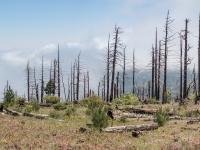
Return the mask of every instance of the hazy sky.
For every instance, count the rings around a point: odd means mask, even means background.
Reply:
[[[17,90],[19,95],[26,93],[25,82],[26,84],[25,73],[25,68],[29,59],[31,67],[36,67],[37,71],[37,78],[39,79],[41,67],[41,58],[43,54],[47,71],[51,61],[56,57],[57,48],[58,42],[60,46],[61,63],[64,74],[64,79],[67,85],[67,76],[72,62],[76,59],[81,49],[81,61],[85,63],[84,70],[89,70],[91,74],[91,85],[94,90],[97,86],[99,81],[103,77],[105,66],[100,60],[103,59],[100,53],[106,53],[107,42],[109,33],[113,35],[115,25],[122,27],[124,33],[120,36],[123,43],[127,46],[126,51],[128,59],[132,59],[132,50],[135,48],[136,57],[138,66],[146,66],[150,60],[149,52],[152,46],[155,42],[155,29],[158,28],[158,39],[163,41],[164,33],[164,24],[168,9],[173,20],[175,19],[171,26],[174,33],[179,32],[185,27],[184,19],[188,18],[191,20],[188,26],[190,33],[188,42],[194,47],[189,52],[190,56],[194,58],[191,67],[197,62],[197,50],[198,32],[198,24],[200,0],[98,0],[44,0],[15,0],[0,0],[0,67],[1,71],[0,76],[0,90],[2,93],[8,79],[13,91]],[[174,40],[175,46],[171,49],[179,50],[179,38]],[[170,64],[176,64],[173,56],[169,63],[169,68],[175,68]]]

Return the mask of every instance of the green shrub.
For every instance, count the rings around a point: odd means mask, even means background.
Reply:
[[[156,122],[160,125],[158,126],[164,126],[164,124],[168,121],[169,117],[168,113],[164,110],[163,111],[160,107],[159,111],[158,109],[154,115],[154,122]]]
[[[148,100],[148,104],[161,104],[161,101],[157,100],[153,98],[149,99]]]
[[[88,105],[88,109],[86,110],[86,114],[90,116],[91,118],[92,124],[93,122],[93,127],[99,129],[101,133],[101,128],[103,128],[107,127],[109,123],[109,118],[107,114],[108,109],[109,108],[105,106],[105,103],[100,97],[93,95],[89,97]]]
[[[109,118],[107,114],[107,108],[106,110],[104,106],[100,106],[94,109],[92,114],[91,116],[91,120],[93,124],[93,128],[94,127],[100,130],[101,133],[101,128],[104,128],[108,126],[109,122]]]
[[[115,104],[122,104],[122,101],[121,100],[117,98],[117,99],[112,100],[112,103]]]
[[[51,96],[46,95],[44,98],[45,101],[46,99],[46,103],[56,104],[56,103],[60,102],[61,98],[59,96],[49,95]]]
[[[18,106],[19,105],[13,105],[15,106],[11,109],[18,112],[22,112],[23,108]]]
[[[66,106],[71,105],[72,105],[72,102],[68,101],[66,101],[65,104]]]
[[[90,97],[90,101],[88,103],[88,109],[86,110],[86,114],[90,116],[94,111],[95,108],[102,107],[105,103],[100,97],[93,95]]]
[[[123,116],[122,115],[119,119],[119,123],[120,122],[124,123],[127,122],[127,117]]]
[[[60,117],[60,113],[58,111],[54,110],[52,111],[50,111],[49,116],[56,119]]]
[[[70,117],[75,114],[76,110],[76,108],[74,107],[68,107],[65,114],[69,117]]]
[[[32,107],[33,111],[38,111],[40,109],[40,105],[38,101],[37,100],[33,100],[35,101],[32,101],[31,105],[32,103]]]
[[[58,104],[54,104],[54,106],[53,106],[55,110],[65,110],[66,109],[66,105],[62,103],[56,103]]]
[[[24,111],[28,113],[29,113],[33,110],[32,107],[33,106],[26,106]]]
[[[17,97],[14,99],[16,105],[17,104],[24,104],[26,100],[26,98],[24,97]]]
[[[185,113],[185,117],[198,117],[199,116],[198,112],[194,110],[189,110],[191,111],[186,111]]]

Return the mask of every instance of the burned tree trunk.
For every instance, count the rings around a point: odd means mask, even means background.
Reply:
[[[88,88],[88,97],[91,95],[90,92],[89,86],[90,88],[89,83],[89,71],[87,71],[87,76],[88,86],[87,84]]]
[[[42,57],[42,73],[41,86],[41,103],[43,103],[43,98],[44,84],[44,74],[43,70],[44,72],[43,65],[43,55]]]
[[[180,104],[183,104],[183,100],[182,89],[182,37],[180,37]]]
[[[59,43],[58,45],[58,95],[60,98],[60,63],[59,50]]]
[[[71,103],[73,100],[73,79],[72,81],[73,77],[73,72],[72,68],[73,68],[71,63]]]
[[[133,86],[132,92],[133,90],[133,94],[135,94],[135,58],[134,51],[136,50],[133,50],[133,80],[132,78],[133,82],[132,85],[133,83],[132,87]]]
[[[98,88],[98,96],[100,96],[100,83],[99,81]]]
[[[73,99],[74,101],[76,97],[75,96],[75,72],[76,64],[76,60],[75,60],[73,68]]]
[[[118,59],[120,54],[121,55],[117,49],[119,48],[117,47],[123,45],[121,44],[120,43],[119,34],[123,32],[119,30],[121,30],[121,28],[119,27],[115,27],[115,31],[114,34],[115,32],[114,38],[115,42],[112,44],[114,49],[113,48],[112,59],[112,71],[111,86],[110,101],[111,102],[113,100],[114,88],[115,70],[115,69],[117,62],[117,57]]]
[[[76,100],[80,99],[79,98],[79,89],[80,75],[80,52],[78,56],[77,67],[77,83],[76,88],[77,86],[76,91]]]
[[[109,44],[110,40],[110,33],[109,36],[108,41],[107,54],[107,91],[106,95],[107,93],[106,100],[108,103],[109,99],[109,87],[110,89],[109,85],[109,81],[110,79],[109,78],[110,74],[109,69],[110,71],[110,60],[109,62],[110,56],[110,42]]]
[[[188,23],[189,21],[187,18],[185,21],[185,33],[184,37],[185,43],[185,48],[184,52],[185,50],[184,55],[184,76],[183,91],[183,97],[184,99],[187,98],[187,64],[188,60],[187,59],[187,53],[188,49],[187,45],[188,47],[187,43],[187,39],[188,29],[187,31],[188,27]]]
[[[54,79],[54,84],[53,95],[55,95],[56,91],[55,93],[56,87],[56,67],[57,63],[56,65],[56,58],[54,61],[54,77],[53,81]]]
[[[28,103],[30,99],[30,72],[29,61],[28,61],[26,70],[27,72],[27,90],[28,94],[27,92],[28,98]],[[7,90],[8,92],[8,87]]]
[[[200,13],[199,15],[199,35],[198,48],[198,97],[200,97]]]
[[[64,94],[65,98],[65,102],[67,100],[66,95],[65,87],[63,79],[63,74],[61,69],[61,74],[63,86]]]
[[[152,93],[151,95],[153,99],[154,97],[154,76],[155,78],[154,73],[155,73],[154,70],[154,66],[155,68],[154,63],[155,62],[154,59],[155,59],[154,56],[154,48],[152,44],[152,85],[151,89],[152,91],[151,90]]]
[[[126,67],[125,59],[126,61],[125,54],[126,45],[124,49],[123,62],[123,84],[122,82],[123,88],[123,94],[125,94],[125,65]]]
[[[117,74],[116,80],[117,84],[117,89],[116,87],[117,93],[117,98],[119,98],[119,71]]]
[[[158,88],[157,83],[157,71],[158,73],[157,68],[157,27],[156,30],[156,34],[155,47],[155,56],[154,61],[155,67],[154,71],[155,69],[155,95],[157,101],[158,99],[158,94],[157,93],[158,89],[156,88]]]
[[[160,97],[160,81],[161,67],[161,41],[159,41],[159,52],[158,65],[158,82],[157,95],[158,101]]]

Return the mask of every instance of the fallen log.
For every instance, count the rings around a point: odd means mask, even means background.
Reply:
[[[91,129],[86,127],[80,127],[79,132],[83,133],[87,131],[89,131],[87,132],[91,131]]]
[[[22,116],[22,113],[17,112],[4,107],[5,112],[8,114],[10,114],[14,116]]]
[[[157,123],[152,123],[154,124],[148,124],[134,125],[120,126],[114,127],[110,127],[103,129],[102,130],[102,131],[107,132],[118,132],[133,131],[146,131],[158,129],[158,127],[159,127]]]

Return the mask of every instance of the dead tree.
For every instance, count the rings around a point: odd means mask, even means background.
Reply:
[[[60,62],[59,49],[59,43],[58,45],[58,63],[57,61],[58,65],[58,88],[57,86],[58,90],[58,95],[60,98]]]
[[[83,93],[85,99],[86,97],[86,76],[84,72],[84,84]]]
[[[107,91],[106,96],[107,94],[106,99],[107,103],[109,100],[109,87],[110,89],[109,85],[110,79],[109,80],[110,74],[110,58],[109,60],[110,56],[110,33],[109,36],[108,41],[107,54],[107,69],[106,67],[107,73],[106,72],[107,78]]]
[[[114,38],[114,43],[111,44],[111,47],[114,49],[110,52],[113,52],[111,53],[111,57],[110,60],[111,58],[112,67],[112,71],[111,86],[110,101],[111,102],[113,100],[114,88],[115,71],[115,66],[116,68],[117,63],[122,55],[120,51],[119,53],[118,47],[119,49],[122,45],[122,43],[120,43],[119,33],[120,35],[122,32],[120,27],[115,27]]]
[[[167,102],[167,98],[163,95],[165,95],[166,92],[167,94],[167,58],[169,50],[169,45],[172,40],[173,40],[173,36],[176,34],[172,34],[172,29],[170,27],[171,23],[173,23],[174,19],[171,19],[170,15],[169,17],[169,12],[168,10],[165,26],[165,31],[164,29],[165,34],[164,41],[164,79],[163,90],[163,94],[162,103],[166,103]],[[172,35],[169,34],[171,33]]]
[[[39,101],[38,87],[38,85],[36,81],[35,70],[35,65],[34,67],[34,85],[36,96],[37,101]]]
[[[182,89],[182,38],[180,35],[180,104],[183,104],[183,100]]]
[[[72,82],[73,90],[73,99],[74,101],[76,97],[75,94],[75,78],[76,64],[76,60],[75,60],[73,68],[73,84]]]
[[[133,79],[132,87],[133,85],[132,93],[135,94],[135,53],[134,55],[135,51],[135,48],[133,51],[133,74],[132,81]]]
[[[56,87],[55,89],[56,85],[56,70],[57,62],[55,58],[54,61],[54,79],[53,77],[54,82],[54,86],[53,95],[55,95],[56,91],[55,93]]]
[[[116,83],[117,81],[117,86],[116,91],[117,89],[116,93],[117,91],[117,98],[119,98],[119,72],[117,72]]]
[[[76,100],[80,99],[79,98],[79,91],[80,77],[80,54],[79,52],[77,63],[77,78],[76,91]]]
[[[159,41],[159,50],[158,63],[158,80],[157,93],[157,97],[159,101],[160,98],[160,83],[161,69],[161,41]]]
[[[200,97],[200,13],[199,15],[199,35],[198,39],[199,37],[198,44],[198,97]]]
[[[151,93],[151,97],[154,98],[154,82],[155,84],[154,79],[155,75],[154,77],[155,70],[154,72],[155,64],[154,66],[155,61],[154,54],[154,48],[152,44],[152,82]]]
[[[98,88],[98,97],[100,94],[100,83],[99,81]]]
[[[44,74],[43,61],[43,55],[42,57],[42,72],[41,76],[42,74],[41,81],[41,103],[43,103],[43,98],[44,84]]]
[[[28,101],[29,103],[30,97],[30,72],[29,61],[28,61],[26,69],[27,75],[27,91]],[[8,92],[8,89],[7,90]]]
[[[90,80],[89,75],[89,71],[87,71],[87,76],[88,88],[88,97],[91,95],[90,92],[91,94],[90,89],[89,82]]]
[[[155,73],[155,94],[156,100],[158,100],[158,96],[157,91],[158,93],[158,89],[157,80],[158,82],[157,77],[158,72],[157,69],[157,61],[158,55],[157,57],[158,53],[157,55],[158,52],[157,47],[157,26],[156,28],[156,32],[155,45],[155,51],[154,49],[155,53],[154,61],[154,65],[155,69],[154,67]]]
[[[65,102],[67,100],[66,95],[65,87],[63,79],[63,74],[61,69],[61,74],[63,86],[64,94],[65,98]]]
[[[71,63],[71,102],[73,101],[73,69],[72,68],[73,68]]]
[[[125,94],[125,74],[126,60],[125,53],[126,45],[124,48],[123,61],[123,78],[122,82],[123,90],[123,94]]]
[[[197,94],[196,81],[196,77],[195,68],[195,64],[194,66],[193,73],[193,77],[194,87],[194,91],[195,97],[194,102],[196,106],[197,103]]]

